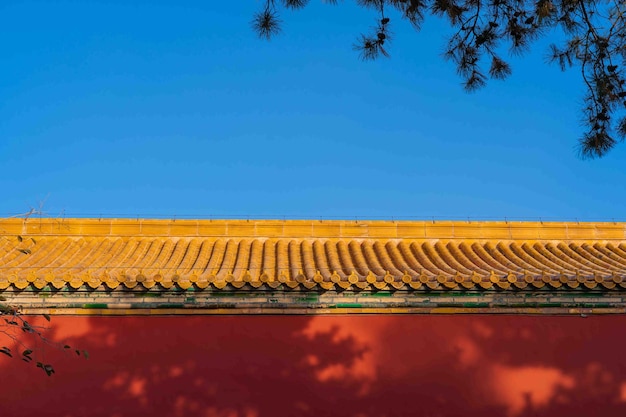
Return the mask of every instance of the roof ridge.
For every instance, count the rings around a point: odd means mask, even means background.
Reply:
[[[264,220],[202,219],[166,220],[162,219],[56,218],[0,218],[0,233],[6,235],[51,236],[124,236],[203,237],[330,238],[419,239],[477,239],[500,240],[626,240],[626,222],[559,222],[513,221],[377,220],[368,221],[358,220]]]

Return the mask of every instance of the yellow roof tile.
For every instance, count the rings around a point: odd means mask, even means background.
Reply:
[[[587,288],[626,288],[626,223],[583,223],[408,221],[226,220],[85,219],[0,219],[0,288],[51,285],[55,287],[117,287],[121,284],[128,288],[153,286],[189,288],[259,288],[263,286],[291,288],[394,289],[519,289],[528,287],[576,288],[582,285]]]

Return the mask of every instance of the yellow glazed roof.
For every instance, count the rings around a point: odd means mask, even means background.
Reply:
[[[626,223],[582,223],[407,221],[227,220],[74,219],[31,219],[0,219],[0,289],[51,286],[55,288],[146,287],[217,289],[231,288],[374,289],[487,290],[492,289],[557,288],[626,289]]]

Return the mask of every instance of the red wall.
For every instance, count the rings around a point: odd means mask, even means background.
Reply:
[[[53,317],[49,336],[89,350],[89,361],[47,347],[45,360],[53,362],[58,373],[51,377],[18,359],[0,358],[0,416],[105,416],[109,417],[138,416],[268,417],[312,416],[390,417],[405,416],[619,416],[626,416],[626,317],[423,316],[279,317],[131,317],[109,318]]]

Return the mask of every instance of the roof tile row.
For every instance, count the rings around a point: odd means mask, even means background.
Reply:
[[[459,289],[474,290],[487,289],[560,288],[615,289],[626,288],[626,242],[618,240],[600,240],[593,238],[573,241],[559,240],[554,241],[485,239],[413,238],[257,238],[154,236],[144,237],[43,235],[34,240],[5,235],[0,240],[0,289],[11,287],[22,289],[31,285],[40,289],[48,285],[58,289],[68,286],[72,288],[126,287],[203,288],[372,289]]]

